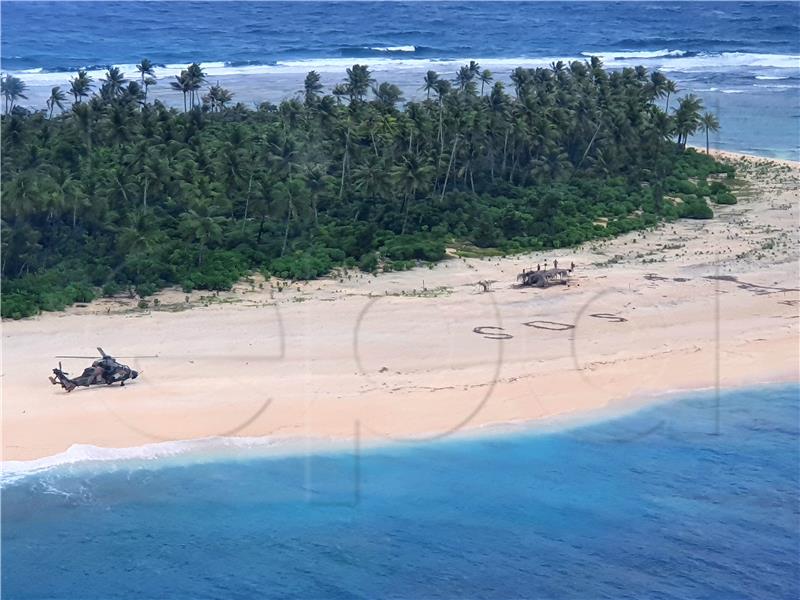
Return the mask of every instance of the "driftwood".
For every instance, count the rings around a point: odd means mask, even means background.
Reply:
[[[480,291],[484,293],[493,291],[491,288],[491,284],[495,282],[497,280],[480,280],[482,281],[478,281],[476,285],[480,287],[481,289]]]

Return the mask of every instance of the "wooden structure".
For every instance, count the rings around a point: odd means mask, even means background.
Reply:
[[[522,287],[538,287],[543,288],[559,284],[564,285],[568,284],[572,269],[565,269],[553,268],[542,270],[525,270],[517,276],[517,280]]]

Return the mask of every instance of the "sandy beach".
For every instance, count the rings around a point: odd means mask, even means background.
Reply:
[[[224,293],[163,291],[141,309],[137,299],[104,299],[60,313],[3,323],[3,460],[29,460],[63,452],[75,443],[118,448],[164,441],[223,436],[383,440],[430,439],[494,424],[527,421],[620,405],[630,398],[645,399],[663,391],[800,380],[798,344],[798,206],[800,199],[800,164],[729,154],[723,157],[737,164],[737,206],[714,206],[716,217],[709,221],[682,221],[577,248],[510,257],[452,258],[432,267],[374,276],[349,271],[318,281],[289,283],[255,277]],[[143,372],[139,379],[123,388],[81,388],[69,394],[46,380],[59,355],[92,355],[97,345]],[[543,290],[514,287],[519,271],[556,260],[561,267],[576,263],[572,284]],[[77,375],[90,360],[63,360],[65,370]],[[486,293],[479,281],[491,281]],[[121,358],[157,354],[157,358]]]

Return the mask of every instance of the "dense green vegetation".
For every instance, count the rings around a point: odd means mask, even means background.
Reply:
[[[302,95],[277,106],[265,102],[255,111],[232,103],[231,93],[217,86],[206,88],[202,68],[193,64],[170,84],[183,98],[183,113],[147,99],[147,88],[156,84],[149,61],[143,61],[136,79],[129,81],[112,68],[93,96],[91,78],[81,72],[71,83],[72,107],[61,89],[54,88],[45,111],[31,112],[14,104],[26,87],[13,77],[2,79],[7,112],[2,118],[2,316],[17,318],[132,289],[144,297],[169,284],[191,289],[225,289],[254,268],[291,280],[318,277],[340,263],[370,271],[408,268],[417,262],[442,260],[446,244],[513,251],[563,247],[681,217],[710,218],[706,196],[723,204],[733,199],[720,181],[707,182],[708,174],[732,170],[684,146],[687,136],[704,126],[700,101],[689,94],[668,114],[674,84],[658,72],[648,74],[643,67],[608,73],[597,59],[543,68],[514,70],[510,94],[474,63],[462,68],[453,83],[429,71],[423,83],[424,100],[402,104],[401,91],[390,83],[375,84],[367,67],[354,65],[329,95],[323,95],[318,74],[309,72]]]

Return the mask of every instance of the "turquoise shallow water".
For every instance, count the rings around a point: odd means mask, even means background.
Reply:
[[[4,485],[2,501],[3,598],[252,598],[256,597],[343,598],[797,598],[800,593],[800,506],[798,502],[800,388],[797,384],[724,392],[717,403],[714,393],[697,393],[612,420],[553,433],[523,433],[374,449],[357,456],[346,452],[277,458],[242,456],[199,464],[116,462],[93,468],[60,467]]]

